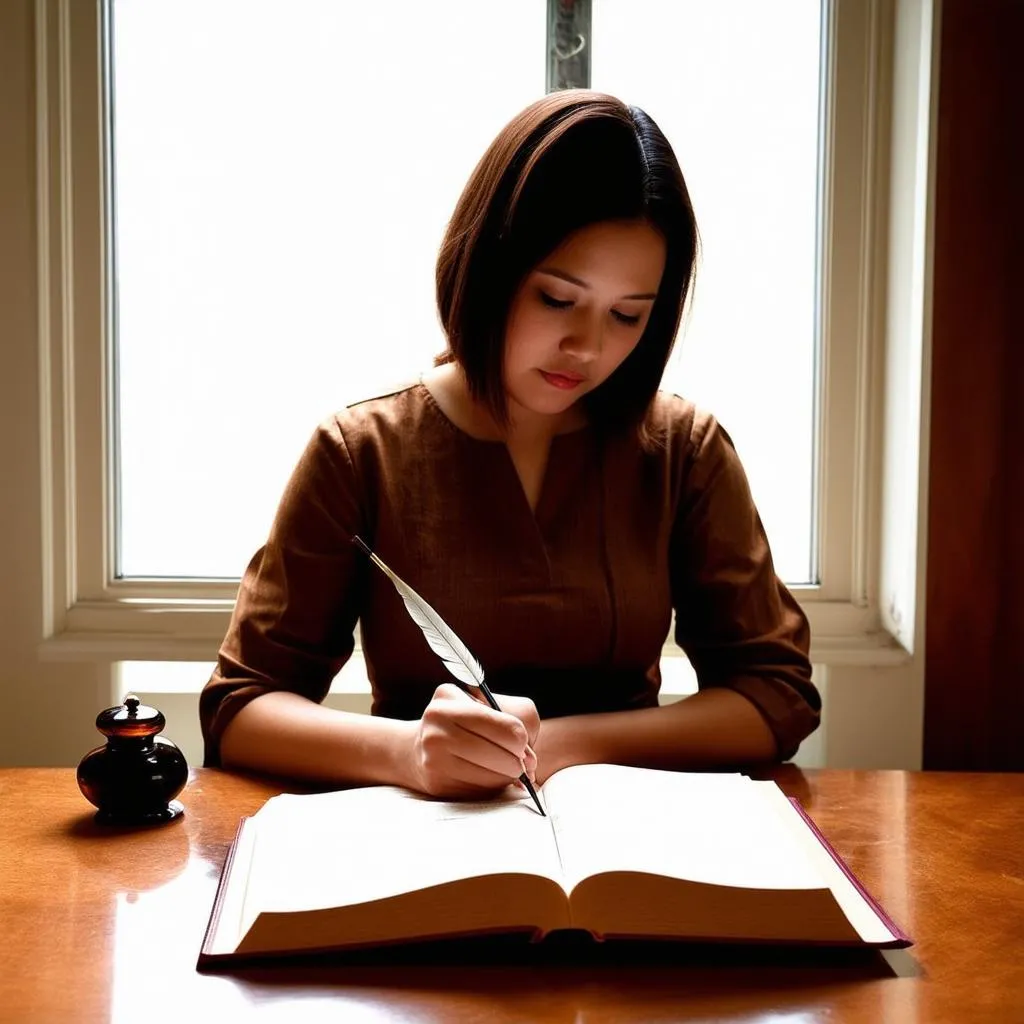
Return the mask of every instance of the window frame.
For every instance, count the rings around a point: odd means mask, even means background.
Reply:
[[[103,2],[36,0],[40,368],[42,411],[43,560],[45,595],[43,657],[62,660],[211,660],[227,629],[238,583],[221,580],[116,579],[114,575],[111,367],[110,262],[105,229],[109,190],[104,104]],[[814,519],[820,554],[820,584],[790,586],[811,621],[813,661],[820,664],[897,664],[908,660],[907,649],[897,641],[878,598],[882,568],[882,501],[888,256],[892,245],[888,233],[893,48],[899,0],[825,0],[824,171],[821,188],[819,433],[815,454],[819,496]],[[665,656],[681,655],[668,639]]]

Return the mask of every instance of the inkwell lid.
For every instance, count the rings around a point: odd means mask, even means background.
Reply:
[[[96,720],[96,727],[103,735],[124,738],[139,738],[156,734],[164,728],[166,723],[164,715],[158,710],[150,706],[143,705],[135,694],[128,694],[125,698],[123,705],[109,708],[99,713]]]

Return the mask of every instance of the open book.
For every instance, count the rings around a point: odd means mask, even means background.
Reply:
[[[526,795],[510,789],[506,797],[479,803],[440,802],[395,787],[373,787],[311,795],[274,797],[241,825],[226,861],[199,960],[201,969],[240,959],[501,932],[527,931],[539,938],[559,929],[583,929],[598,939],[629,937],[902,947],[911,942],[861,887],[803,812],[773,782],[757,782],[738,774],[689,774],[599,764],[570,767],[555,774],[538,790],[549,816],[541,816]]]

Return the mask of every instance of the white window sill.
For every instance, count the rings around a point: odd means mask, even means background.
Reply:
[[[191,598],[146,599],[111,596],[98,600],[82,601],[70,608],[37,650],[42,661],[117,663],[122,662],[184,662],[209,664],[224,636],[230,615],[230,601],[218,599],[204,605]],[[831,666],[890,666],[908,663],[911,654],[880,624],[877,611],[851,601],[818,600],[803,602],[811,627],[811,662]],[[369,692],[358,644],[355,654],[334,685],[349,693]],[[690,671],[685,658],[673,643],[665,643],[662,661],[666,692],[671,692],[676,675]],[[691,684],[680,682],[678,692],[692,692]],[[173,670],[167,670],[168,678],[178,678]],[[183,692],[178,686],[165,692]]]
[[[213,662],[140,660],[118,662],[115,692],[121,695],[135,691],[150,694],[180,694],[199,693],[214,668]],[[836,647],[832,657],[820,657],[827,652],[822,651],[813,659],[815,666],[836,664],[880,667],[906,664],[911,656],[886,636],[870,635],[854,649],[847,638],[842,649]],[[692,666],[686,657],[667,648],[661,662],[662,683],[661,695],[672,700],[697,692],[697,680]],[[357,650],[332,683],[330,694],[337,696],[369,696],[370,688],[361,652]]]

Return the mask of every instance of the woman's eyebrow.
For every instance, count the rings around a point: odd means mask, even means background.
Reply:
[[[582,288],[589,291],[592,287],[586,282],[568,273],[553,267],[540,267],[537,272],[558,278]],[[657,298],[657,293],[638,293],[622,296],[621,298],[627,300],[653,300]]]

